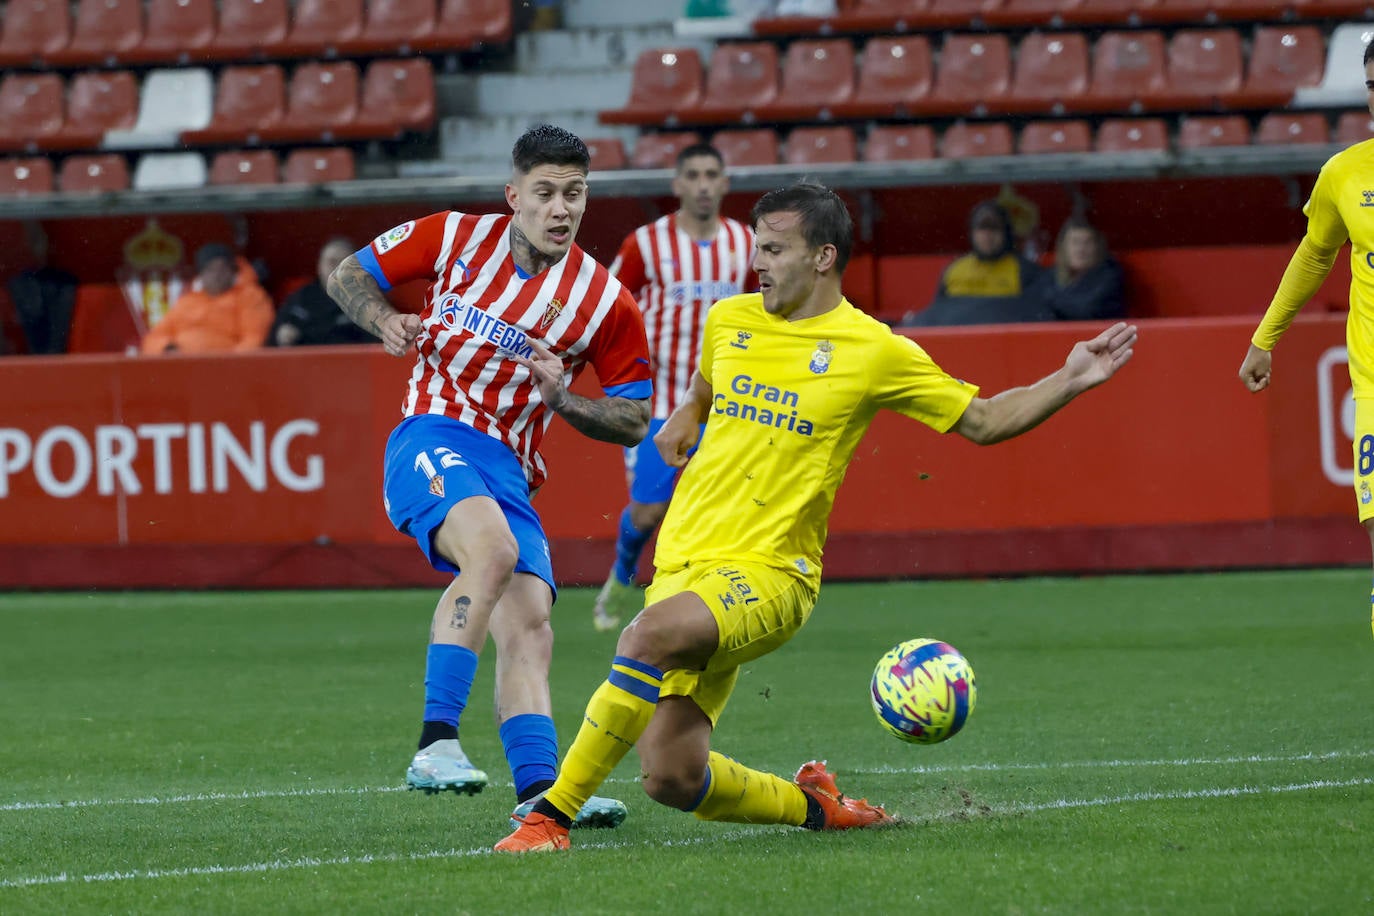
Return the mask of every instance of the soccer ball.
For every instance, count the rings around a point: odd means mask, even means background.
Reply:
[[[913,639],[897,645],[879,660],[871,679],[871,700],[876,716],[886,730],[901,740],[922,744],[938,743],[958,733],[974,709],[976,698],[974,673],[966,659],[950,644],[932,639]]]

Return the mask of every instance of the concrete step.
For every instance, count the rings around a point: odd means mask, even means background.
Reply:
[[[629,98],[631,75],[629,69],[604,69],[591,71],[550,74],[498,73],[482,74],[476,88],[476,111],[481,114],[542,115],[541,120],[555,119],[562,111],[611,109],[623,106]]]
[[[523,33],[516,38],[516,70],[529,73],[564,74],[572,72],[632,67],[639,54],[646,49],[682,46],[683,41],[675,37],[673,28],[665,24],[639,27],[576,29]]]
[[[584,138],[619,137],[628,149],[632,148],[637,132],[633,127],[600,125],[596,119],[596,111],[566,111],[549,117],[531,117],[520,115],[489,115],[443,117],[439,124],[440,157],[445,161],[464,162],[499,163],[499,171],[509,171],[511,147],[520,134],[535,124],[549,122],[565,128]]]
[[[682,13],[685,7],[684,0],[564,0],[562,18],[564,27],[570,28],[627,26],[672,24]]]

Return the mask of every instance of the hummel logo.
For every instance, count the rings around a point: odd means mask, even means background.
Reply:
[[[752,332],[742,331],[737,331],[737,340],[729,345],[744,350],[748,350],[748,342],[752,336]]]

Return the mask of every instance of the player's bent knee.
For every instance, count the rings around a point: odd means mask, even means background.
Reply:
[[[645,792],[653,800],[663,805],[681,810],[688,810],[693,806],[701,792],[702,777],[699,773],[694,779],[683,772],[670,772],[666,773],[643,773],[641,783]]]

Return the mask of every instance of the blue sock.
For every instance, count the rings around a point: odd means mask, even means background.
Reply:
[[[514,780],[517,797],[524,798],[526,789],[537,782],[552,783],[556,777],[557,759],[557,740],[553,720],[548,716],[536,714],[522,714],[511,717],[500,725],[499,734]]]
[[[428,722],[441,722],[457,725],[468,698],[478,663],[478,656],[470,649],[460,646],[435,643],[428,647],[425,683],[425,697],[424,720]]]
[[[617,580],[623,584],[631,584],[635,579],[641,554],[653,531],[643,531],[635,527],[631,521],[630,510],[627,506],[620,517],[619,530],[616,545],[616,561],[612,571]]]

